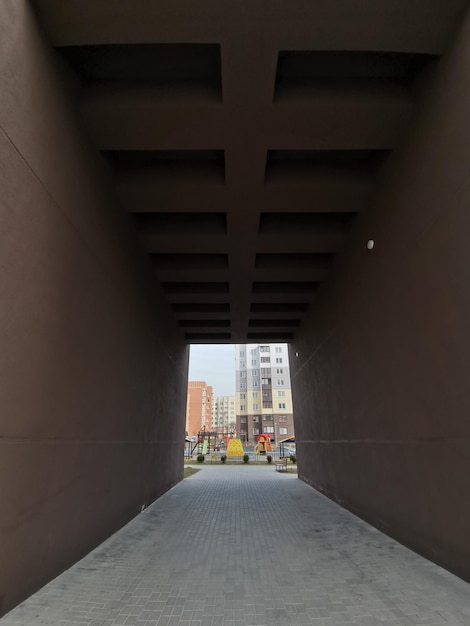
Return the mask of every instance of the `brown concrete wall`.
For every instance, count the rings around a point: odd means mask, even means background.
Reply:
[[[113,201],[111,180],[99,155],[89,150],[77,126],[73,107],[66,99],[63,79],[59,77],[53,54],[44,44],[25,0],[7,0],[0,4],[0,355],[0,615],[104,539],[181,478],[188,354],[155,284],[148,263],[135,244],[132,225]]]
[[[338,261],[331,283],[320,294],[308,323],[290,349],[299,470],[301,478],[412,548],[470,581],[470,384],[470,321],[470,136],[469,113],[470,91],[470,23],[468,19],[454,48],[441,65],[439,76],[419,113],[405,147],[394,156],[384,176],[375,205],[358,219],[350,246]],[[372,238],[377,243],[373,251],[366,250],[366,241]]]

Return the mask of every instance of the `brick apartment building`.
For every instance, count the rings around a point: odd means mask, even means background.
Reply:
[[[189,381],[188,386],[186,420],[186,430],[189,436],[194,436],[201,430],[205,429],[210,430],[212,425],[213,397],[213,388],[203,381]]]

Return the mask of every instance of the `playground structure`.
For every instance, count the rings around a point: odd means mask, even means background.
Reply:
[[[250,446],[246,447],[240,438],[232,437],[233,433],[229,433],[220,431],[208,431],[202,430],[195,436],[185,438],[185,458],[190,459],[201,454],[205,456],[210,454],[214,455],[215,453],[224,454],[229,458],[242,458],[246,452],[251,455],[260,456],[264,456],[268,453],[272,453],[277,456],[278,447],[273,446],[270,434],[264,433],[257,436],[257,443],[253,448]],[[292,454],[295,454],[295,438],[290,438],[281,442],[280,457],[284,455],[288,457]]]
[[[254,446],[254,451],[256,455],[264,455],[268,452],[273,450],[271,443],[270,434],[259,434],[258,437],[258,443]]]
[[[201,430],[195,437],[185,437],[185,457],[190,458],[194,455],[204,454],[205,455],[214,452],[218,452],[228,447],[231,440],[231,436],[228,432],[214,431],[209,431]]]
[[[279,442],[279,458],[288,458],[291,456],[296,456],[296,448],[295,437],[294,436],[285,439]]]
[[[227,449],[226,456],[229,458],[234,458],[243,457],[244,453],[244,449],[242,444],[241,439],[235,438],[227,438]]]

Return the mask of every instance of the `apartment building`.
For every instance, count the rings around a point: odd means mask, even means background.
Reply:
[[[235,396],[221,396],[213,398],[212,423],[212,430],[220,433],[233,434],[236,432],[236,403]]]
[[[189,436],[193,436],[202,430],[210,430],[212,425],[212,416],[213,388],[204,381],[188,381],[187,409],[186,414],[186,430]]]
[[[236,422],[237,434],[246,443],[256,443],[259,434],[269,434],[273,442],[277,443],[286,438],[294,435],[293,413],[290,374],[287,344],[236,344]]]

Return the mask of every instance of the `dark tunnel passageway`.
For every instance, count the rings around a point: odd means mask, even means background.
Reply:
[[[112,0],[21,0],[1,4],[0,123],[0,465],[0,613],[5,612],[98,544],[181,479],[189,345],[195,343],[289,342],[300,478],[414,549],[469,581],[470,577],[468,414],[469,331],[468,178],[470,162],[468,117],[470,36],[466,0],[384,0],[371,4],[356,0],[340,5],[322,0],[307,5],[299,0],[250,3],[134,0],[117,10]]]

